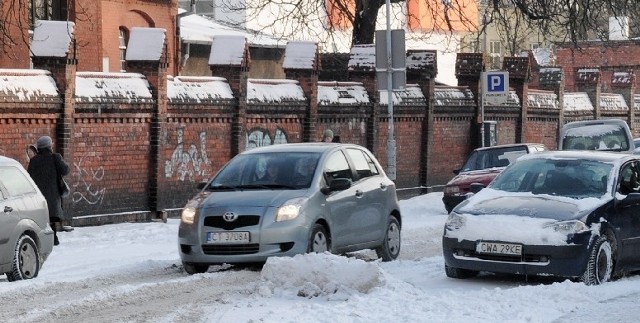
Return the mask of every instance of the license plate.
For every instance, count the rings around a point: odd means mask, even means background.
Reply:
[[[245,231],[231,231],[227,232],[221,231],[223,232],[207,232],[207,242],[220,243],[239,243],[250,242],[250,233]]]
[[[486,254],[496,254],[507,255],[522,256],[522,245],[520,244],[500,243],[479,241],[476,247],[476,252]]]

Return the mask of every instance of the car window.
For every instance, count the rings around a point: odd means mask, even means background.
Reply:
[[[617,124],[595,124],[591,125],[585,125],[578,127],[566,129],[562,141],[563,150],[601,150],[624,151],[629,150],[630,146],[629,140],[626,129],[622,126]]]
[[[493,149],[489,149],[477,150],[472,153],[461,169],[461,172],[486,169],[496,167],[505,167],[512,163],[520,156],[527,154],[527,148],[524,146],[515,146],[511,147],[505,147]]]
[[[17,196],[30,193],[35,193],[36,191],[34,187],[25,175],[18,168],[11,166],[4,167],[0,167],[0,180],[11,196]]]
[[[332,179],[339,178],[345,178],[353,180],[352,173],[346,158],[342,151],[336,151],[330,155],[326,162],[324,167],[323,172],[328,183],[330,183]]]
[[[358,178],[359,179],[368,177],[379,174],[376,166],[372,159],[367,156],[362,150],[351,148],[347,149],[347,153],[354,164]]]
[[[618,177],[617,190],[620,194],[626,195],[630,193],[636,193],[640,192],[640,165],[638,165],[638,162],[631,162],[624,165],[623,166]]]

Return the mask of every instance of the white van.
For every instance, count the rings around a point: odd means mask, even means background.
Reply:
[[[606,151],[633,152],[635,148],[630,129],[626,121],[619,119],[604,119],[600,120],[591,120],[570,122],[564,125],[561,131],[558,146],[558,150],[593,150]]]

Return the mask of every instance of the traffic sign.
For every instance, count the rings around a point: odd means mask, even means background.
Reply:
[[[482,72],[482,98],[484,103],[492,104],[496,104],[496,105],[504,103],[507,101],[509,94],[509,77],[508,72],[504,71],[492,71],[488,72]]]

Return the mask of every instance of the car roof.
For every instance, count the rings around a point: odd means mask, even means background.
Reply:
[[[476,148],[475,151],[489,150],[493,149],[497,149],[513,147],[525,147],[523,146],[530,147],[545,147],[544,144],[540,143],[516,143],[514,144],[509,144],[497,145],[488,147],[484,147]]]
[[[606,162],[623,162],[627,160],[638,159],[640,156],[631,154],[627,152],[596,151],[590,150],[564,150],[562,151],[545,151],[534,154],[529,154],[521,156],[518,160],[531,159],[548,159],[563,158],[582,159]]]
[[[266,146],[259,147],[248,150],[246,150],[241,154],[275,153],[280,152],[314,152],[321,153],[341,147],[349,147],[363,149],[367,149],[361,146],[353,144],[339,143],[327,143],[316,142],[312,143],[297,143],[277,144]]]

